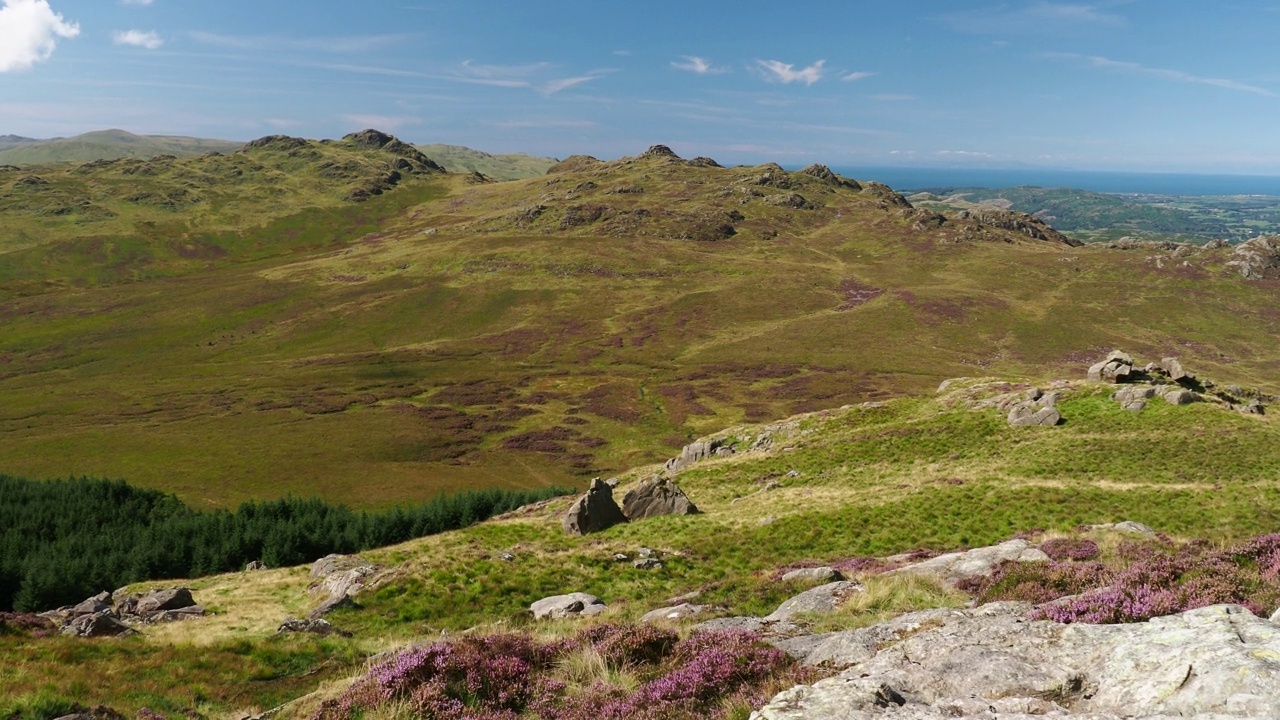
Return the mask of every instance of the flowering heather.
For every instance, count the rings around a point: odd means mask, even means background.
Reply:
[[[1151,541],[1129,541],[1117,548],[1112,566],[1096,562],[1082,563],[1056,560],[1048,563],[1009,563],[999,568],[991,577],[978,580],[961,589],[974,593],[980,603],[998,600],[1021,600],[1041,604],[1030,615],[1035,619],[1101,624],[1136,622],[1206,606],[1226,603],[1243,605],[1258,615],[1267,615],[1280,604],[1280,534],[1259,536],[1240,545],[1220,551],[1204,540],[1176,544],[1164,537]]]
[[[792,669],[793,664],[784,653],[760,643],[756,635],[740,632],[701,633],[681,642],[673,631],[645,626],[601,625],[584,630],[571,640],[540,644],[523,635],[501,635],[428,645],[408,650],[371,669],[340,697],[326,702],[312,720],[345,720],[390,703],[405,705],[418,717],[466,720],[512,720],[533,715],[542,720],[672,720],[713,718],[727,700],[766,701],[765,689]],[[612,665],[639,671],[642,682],[634,691],[601,682],[573,691],[555,675],[557,660],[572,651],[591,648]]]
[[[1061,561],[1067,560],[1082,561],[1094,560],[1101,552],[1097,544],[1091,540],[1066,538],[1057,538],[1046,541],[1039,546],[1040,550],[1054,560]]]

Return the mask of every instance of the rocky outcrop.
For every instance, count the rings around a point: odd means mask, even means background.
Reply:
[[[799,171],[799,173],[816,178],[828,184],[843,187],[857,191],[861,191],[862,187],[858,182],[838,175],[832,171],[829,167],[819,164],[813,164]]]
[[[980,207],[957,212],[955,217],[960,220],[974,220],[986,226],[1017,233],[1033,239],[1075,247],[1083,246],[1082,242],[1069,237],[1054,229],[1035,216],[1024,213],[991,207]]]
[[[641,158],[659,158],[680,159],[678,155],[668,146],[660,144],[656,144],[649,147],[645,152],[640,155]]]
[[[142,595],[128,594],[115,597],[111,592],[102,592],[75,605],[43,613],[38,616],[52,622],[65,634],[81,637],[116,636],[135,632],[131,626],[176,622],[202,617],[206,614],[205,608],[197,604],[188,588],[155,589]]]
[[[934,558],[902,567],[892,573],[931,575],[948,584],[954,585],[962,581],[991,575],[997,566],[1006,562],[1047,562],[1051,559],[1027,540],[1015,539],[997,545],[941,555]]]
[[[851,581],[836,581],[806,591],[785,601],[772,613],[763,619],[767,622],[790,621],[802,613],[832,613],[847,596],[863,591],[864,587],[859,583]]]
[[[586,494],[579,498],[570,508],[562,522],[563,530],[572,535],[582,535],[605,530],[615,525],[626,522],[627,518],[614,500],[611,485],[595,478]]]
[[[344,637],[351,637],[352,633],[340,630],[326,620],[318,618],[308,619],[287,618],[277,629],[277,634],[301,633],[313,634],[321,636],[338,635]]]
[[[76,616],[60,628],[63,634],[82,638],[113,637],[135,634],[137,632],[124,623],[112,611],[104,611]]]
[[[1011,427],[1032,427],[1036,426],[1051,427],[1058,425],[1064,420],[1057,407],[1058,393],[1052,393],[1046,394],[1038,388],[1033,388],[1025,392],[1025,399],[1010,408],[1007,421]]]
[[[1268,279],[1280,277],[1280,237],[1257,237],[1238,245],[1234,250],[1226,266],[1235,269],[1242,277],[1252,280]]]
[[[1071,625],[1023,619],[1026,605],[1009,603],[933,616],[909,633],[887,633],[882,645],[850,640],[846,661],[866,656],[835,677],[781,693],[751,717],[763,720],[966,718],[1028,719],[1035,717],[1086,718],[1274,718],[1280,715],[1280,628],[1235,605],[1207,607],[1131,625]]]
[[[535,620],[554,619],[561,619],[580,616],[587,617],[602,613],[606,608],[605,603],[598,597],[584,593],[573,593],[569,594],[549,597],[533,603],[529,608]]]
[[[633,521],[666,515],[692,515],[700,513],[698,508],[675,483],[664,477],[656,477],[645,481],[625,494],[623,499],[622,512],[628,521]]]
[[[1087,376],[1090,382],[1102,382],[1123,383],[1129,380],[1134,373],[1134,361],[1132,356],[1116,349],[1104,360],[1090,367]]]
[[[331,554],[314,562],[310,573],[313,581],[309,588],[312,593],[325,596],[320,605],[308,615],[308,619],[315,619],[341,608],[354,605],[353,597],[374,581],[379,571],[378,567],[368,563],[357,556]]]
[[[1111,395],[1111,399],[1117,402],[1126,410],[1133,412],[1141,412],[1146,406],[1148,401],[1156,396],[1156,388],[1151,386],[1130,386],[1117,391]]]
[[[714,457],[723,457],[735,454],[733,448],[725,444],[723,440],[700,440],[685,446],[678,457],[668,460],[663,467],[665,472],[676,472],[695,463]]]

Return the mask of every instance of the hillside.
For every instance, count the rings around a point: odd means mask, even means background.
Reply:
[[[437,144],[417,146],[421,151],[452,172],[477,172],[495,180],[503,181],[532,178],[545,174],[546,170],[556,163],[556,159],[535,156],[523,153],[501,154],[492,154],[460,146]]]
[[[398,183],[386,182],[408,151],[377,134],[335,142],[269,138],[232,155],[1,173],[0,311],[7,325],[0,346],[0,469],[25,477],[106,476],[173,492],[195,507],[220,507],[292,493],[370,508],[432,498],[440,492],[491,486],[525,489],[570,484],[665,457],[695,437],[722,427],[928,390],[946,377],[993,373],[1035,377],[1115,345],[1152,357],[1181,355],[1225,381],[1278,389],[1268,341],[1275,333],[1273,254],[1260,253],[1246,281],[1235,250],[1158,246],[1118,250],[1078,247],[1040,222],[996,209],[941,215],[916,208],[884,186],[841,179],[820,166],[793,173],[776,166],[725,169],[706,159],[681,160],[663,148],[611,162],[571,157],[544,177],[496,185],[436,172],[415,155]]]
[[[135,713],[145,706],[166,716],[241,717],[278,707],[281,718],[314,717],[324,699],[338,718],[338,700],[393,648],[427,649],[452,641],[457,653],[439,651],[440,667],[488,651],[517,653],[523,642],[598,642],[603,659],[573,655],[547,669],[565,684],[535,686],[532,697],[571,699],[580,692],[598,709],[646,687],[670,647],[643,652],[647,642],[689,637],[693,624],[711,618],[761,617],[820,581],[780,578],[790,569],[828,567],[848,574],[843,607],[789,615],[790,629],[756,621],[756,634],[799,658],[814,652],[828,632],[871,626],[910,611],[1032,596],[1017,580],[1033,577],[1039,604],[1107,580],[1101,562],[1147,568],[1145,593],[1184,583],[1204,604],[1235,597],[1266,617],[1280,600],[1258,577],[1275,559],[1263,553],[1253,569],[1244,559],[1228,581],[1208,585],[1186,561],[1211,556],[1215,573],[1227,573],[1222,547],[1275,548],[1251,537],[1274,528],[1280,503],[1273,480],[1280,463],[1277,421],[1272,416],[1244,415],[1215,400],[1180,406],[1156,399],[1136,413],[1110,398],[1116,386],[1084,381],[1084,369],[1100,355],[1075,364],[1067,374],[1038,377],[1039,388],[1054,394],[1065,424],[1050,428],[1009,427],[1006,408],[1035,395],[1032,383],[992,377],[953,380],[935,392],[816,412],[766,424],[728,427],[704,439],[735,451],[669,472],[702,513],[637,520],[585,537],[568,536],[560,525],[569,499],[541,503],[477,526],[310,567],[247,571],[184,583],[210,614],[185,621],[141,625],[141,636],[89,640],[0,631],[0,662],[24,671],[0,676],[0,712],[67,709],[71,702]],[[1048,555],[1021,570],[985,568],[967,585],[884,573],[945,551],[1013,540],[1015,548],[1042,548]],[[665,717],[745,717],[777,691],[832,675],[844,665],[789,669],[784,656],[768,655],[770,674],[740,678],[752,691],[690,715],[672,710]],[[327,576],[357,578],[353,603],[327,614],[328,636],[275,632],[285,617],[303,617],[326,598]],[[537,599],[566,592],[589,592],[607,604],[598,617],[533,622],[525,610]],[[692,620],[629,630],[650,610],[682,602],[700,607]],[[952,620],[945,614],[895,632],[876,631],[870,646],[880,650]],[[373,674],[387,682],[371,709],[431,677]],[[617,497],[662,469],[652,464],[619,474]],[[715,637],[730,658],[753,652],[734,634]],[[733,694],[727,677],[706,688],[714,699]],[[1129,535],[1133,522],[1149,524],[1167,536]],[[637,653],[633,666],[610,664],[626,647]],[[1167,636],[1153,647],[1149,669],[1173,639]],[[1048,694],[1039,697],[1072,707],[1078,697]],[[950,677],[984,671],[959,663]],[[1209,694],[1215,683],[1200,683],[1189,692]],[[1198,672],[1211,673],[1220,661],[1205,661]],[[568,709],[540,717],[581,717]],[[470,673],[498,672],[486,663]],[[819,642],[795,644],[812,632]],[[1020,619],[1021,633],[1038,629]],[[735,667],[722,656],[713,667]]]
[[[0,165],[30,166],[69,162],[80,163],[127,158],[148,159],[163,155],[183,157],[213,152],[231,152],[240,148],[244,143],[230,141],[174,136],[137,135],[121,130],[112,129],[87,133],[73,137],[44,140],[6,136],[0,139]]]

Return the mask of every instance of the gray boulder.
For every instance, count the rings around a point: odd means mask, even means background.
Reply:
[[[1280,718],[1280,628],[1236,605],[1212,606],[1136,624],[1097,626],[1025,620],[1017,603],[1001,609],[957,611],[882,647],[867,648],[873,654],[835,677],[784,691],[751,717],[761,720],[905,720],[912,718],[979,718],[1007,720],[1047,717],[1105,720],[1124,718]]]
[[[656,477],[645,481],[625,494],[623,499],[622,514],[630,521],[666,515],[689,515],[698,514],[699,510],[683,491],[670,480],[664,477]]]
[[[562,523],[564,530],[571,535],[583,535],[604,530],[618,524],[626,522],[626,517],[613,499],[612,488],[606,483],[597,479],[593,480],[587,493],[576,501],[570,508]]]
[[[830,567],[817,567],[813,568],[802,568],[790,571],[784,574],[781,579],[785,582],[824,583],[830,583],[845,580],[845,576],[839,571]]]
[[[1162,394],[1163,399],[1170,404],[1175,405],[1189,405],[1201,401],[1202,397],[1197,393],[1192,390],[1180,389],[1170,389]]]
[[[584,593],[573,593],[565,595],[553,596],[535,602],[530,606],[530,610],[536,620],[551,619],[561,619],[570,617],[598,615],[606,609],[605,603],[598,597]]]
[[[1161,360],[1160,365],[1170,379],[1176,382],[1189,381],[1193,381],[1195,376],[1187,372],[1176,357],[1168,357]]]
[[[693,605],[686,602],[675,606],[656,609],[645,614],[641,619],[641,623],[648,623],[664,621],[680,621],[697,617],[705,613],[709,607],[705,605]]]
[[[762,619],[767,622],[790,621],[801,613],[829,613],[835,611],[841,602],[850,595],[861,591],[865,588],[859,583],[851,581],[838,581],[816,587],[786,600],[772,613]]]
[[[963,580],[991,575],[997,566],[1005,562],[1048,562],[1050,558],[1026,540],[1016,539],[993,546],[945,554],[891,571],[895,573],[932,575],[949,584],[953,585]]]
[[[116,637],[137,633],[108,611],[78,616],[61,628],[63,634],[84,638],[107,637]]]
[[[75,605],[70,611],[70,616],[75,616],[88,615],[107,611],[112,609],[112,593],[104,591]]]
[[[314,634],[321,636],[338,635],[351,638],[352,633],[340,630],[326,620],[317,618],[304,620],[292,618],[287,618],[277,629],[277,634],[298,633]]]
[[[329,554],[313,563],[309,576],[314,580],[323,579],[333,574],[368,564],[360,558],[352,555]]]
[[[1121,405],[1124,409],[1133,412],[1139,412],[1146,408],[1148,400],[1156,396],[1156,387],[1145,386],[1131,386],[1123,388],[1112,394],[1111,398]]]
[[[716,440],[704,441],[700,440],[685,446],[679,457],[668,460],[664,467],[665,471],[674,472],[693,464],[715,456],[724,445],[722,440]]]
[[[1128,381],[1133,371],[1133,357],[1116,349],[1104,360],[1090,367],[1088,373],[1088,380],[1092,382],[1105,382],[1122,383]]]
[[[154,590],[142,596],[137,602],[135,613],[145,616],[165,611],[179,610],[197,605],[189,588],[171,588]]]
[[[970,611],[940,608],[909,613],[873,626],[830,634],[803,657],[799,658],[805,665],[829,667],[843,669],[871,659],[883,648],[893,645],[924,628],[938,626],[969,616],[986,616],[998,614],[1025,613],[1033,607],[1027,603],[991,603]]]

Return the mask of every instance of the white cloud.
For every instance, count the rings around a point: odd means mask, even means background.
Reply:
[[[1044,57],[1061,60],[1083,62],[1089,67],[1152,77],[1178,82],[1205,85],[1269,97],[1278,97],[1277,93],[1271,90],[1233,80],[1200,76],[1177,70],[1147,67],[1138,63],[1115,60],[1099,56],[1089,56],[1071,53],[1046,53]]]
[[[133,29],[129,30],[117,32],[113,34],[113,40],[116,45],[121,45],[138,47],[150,50],[155,50],[162,46],[165,41],[155,32]]]
[[[676,69],[690,72],[701,75],[714,75],[723,74],[730,71],[726,68],[713,66],[704,58],[697,56],[682,56],[685,62],[679,62],[671,61],[671,66]]]
[[[842,76],[840,80],[847,82],[853,82],[874,76],[877,73],[862,71],[848,73]]]
[[[145,6],[149,6],[153,4],[153,0],[120,0],[121,5]]]
[[[0,10],[0,72],[30,68],[37,62],[46,60],[55,49],[58,38],[75,38],[80,32],[78,24],[66,22],[60,14],[54,12],[46,0],[4,0]]]
[[[766,79],[772,80],[788,84],[795,82],[804,82],[808,87],[822,79],[825,60],[820,60],[813,64],[800,70],[795,70],[793,65],[774,60],[757,60],[759,67],[766,72]]]

